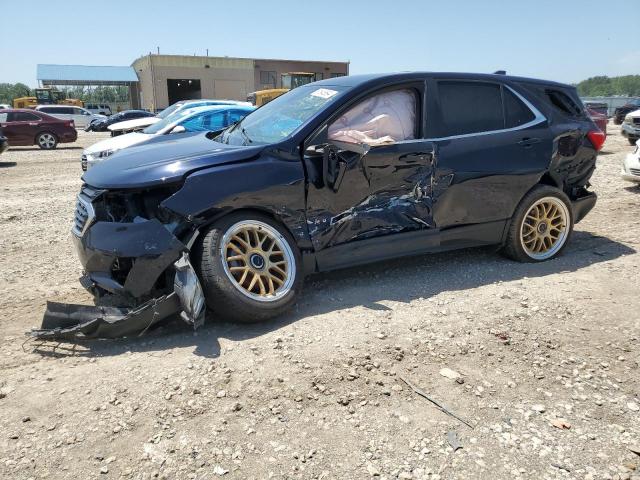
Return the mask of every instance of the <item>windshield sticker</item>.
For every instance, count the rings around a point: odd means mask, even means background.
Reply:
[[[337,91],[329,89],[324,88],[320,88],[311,93],[311,96],[319,97],[325,99],[331,98],[333,96],[338,93]]]

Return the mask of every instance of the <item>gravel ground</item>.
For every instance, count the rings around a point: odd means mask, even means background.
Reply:
[[[82,345],[25,342],[24,331],[39,325],[46,299],[90,304],[91,300],[76,280],[81,272],[70,241],[70,222],[79,185],[81,149],[105,135],[81,132],[78,142],[51,152],[15,147],[1,156],[0,177],[0,478],[103,479],[325,478],[448,479],[640,479],[640,190],[619,178],[621,158],[632,149],[612,125],[592,183],[600,198],[594,210],[577,228],[563,256],[540,265],[512,263],[487,248],[405,259],[311,277],[295,310],[279,320],[256,326],[231,325],[211,319],[197,334],[177,322],[134,340],[100,341]],[[470,423],[471,428],[413,392],[400,378],[405,378]]]

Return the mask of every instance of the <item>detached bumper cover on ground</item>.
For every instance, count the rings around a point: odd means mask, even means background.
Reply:
[[[78,252],[85,269],[92,273],[83,277],[82,283],[90,291],[94,292],[98,289],[135,299],[149,297],[158,278],[170,269],[174,270],[173,291],[149,300],[133,308],[121,308],[67,304],[48,302],[41,328],[28,333],[32,336],[41,339],[67,339],[112,338],[142,334],[159,321],[178,314],[187,323],[195,328],[204,324],[205,310],[204,295],[198,278],[189,260],[187,247],[156,220],[124,224],[97,222],[82,236],[74,235]],[[135,262],[127,274],[124,284],[119,282],[111,275],[113,263],[122,258],[134,258]],[[118,239],[115,249],[113,239]]]

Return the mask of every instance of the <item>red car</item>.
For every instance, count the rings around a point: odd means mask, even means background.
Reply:
[[[37,145],[43,149],[55,149],[58,143],[76,142],[77,136],[73,120],[62,120],[35,110],[25,109],[0,109],[0,128],[11,146],[22,146]]]
[[[601,131],[606,135],[607,129],[607,123],[608,121],[607,116],[587,106],[586,109],[589,115],[594,122]]]

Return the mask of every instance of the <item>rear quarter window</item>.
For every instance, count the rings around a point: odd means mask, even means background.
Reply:
[[[553,106],[555,111],[563,113],[565,115],[572,117],[580,118],[585,116],[583,107],[577,103],[566,93],[558,89],[546,89],[545,93],[551,105]]]

